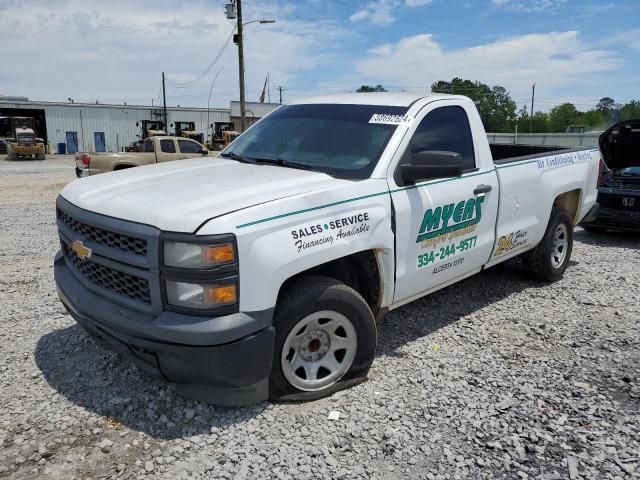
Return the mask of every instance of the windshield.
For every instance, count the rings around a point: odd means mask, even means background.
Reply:
[[[341,178],[354,179],[369,178],[397,125],[392,123],[369,123],[373,115],[380,114],[404,116],[407,107],[336,104],[307,104],[283,106],[262,120],[238,138],[223,152],[223,156],[242,157],[264,162],[277,162],[282,165],[293,164],[300,165]]]
[[[34,127],[33,123],[34,123],[32,118],[15,118],[14,121],[15,128],[22,128],[33,129]]]

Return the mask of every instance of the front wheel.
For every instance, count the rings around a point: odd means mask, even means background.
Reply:
[[[557,281],[562,277],[569,263],[572,251],[573,241],[573,224],[566,210],[554,207],[545,233],[541,241],[534,249],[523,254],[522,259],[525,267],[532,277],[538,280],[549,282]]]
[[[270,397],[274,400],[310,400],[325,397],[336,391],[362,381],[366,376],[374,358],[377,337],[374,316],[364,299],[352,288],[332,278],[319,276],[309,276],[292,283],[284,293],[277,306],[274,321],[276,336],[272,372],[270,378]]]

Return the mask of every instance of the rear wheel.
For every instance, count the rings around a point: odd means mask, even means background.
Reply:
[[[276,336],[272,372],[270,378],[270,397],[274,400],[307,400],[325,397],[340,389],[350,386],[364,379],[374,359],[376,343],[375,319],[367,303],[355,290],[340,282],[329,277],[311,276],[300,279],[289,286],[278,303],[274,320]]]
[[[523,254],[522,259],[525,267],[533,278],[543,281],[551,282],[561,279],[569,263],[573,244],[573,224],[566,210],[554,207],[545,233],[541,241],[534,249]]]

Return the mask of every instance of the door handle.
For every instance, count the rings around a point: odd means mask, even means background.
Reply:
[[[476,195],[484,194],[489,192],[493,189],[491,185],[480,184],[474,189],[473,193]]]

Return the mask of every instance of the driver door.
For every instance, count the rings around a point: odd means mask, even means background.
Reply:
[[[404,138],[399,150],[401,154],[398,165],[411,164],[415,153],[422,151],[441,151],[458,153],[462,156],[463,174],[459,177],[435,179],[408,184],[404,181],[396,164],[392,171],[393,177],[389,179],[392,199],[396,214],[396,247],[397,251],[396,284],[394,303],[405,303],[480,270],[490,257],[494,241],[494,232],[498,202],[498,181],[492,161],[481,161],[475,153],[482,150],[474,142],[466,110],[457,103],[446,101],[430,103],[417,116],[412,128]]]

